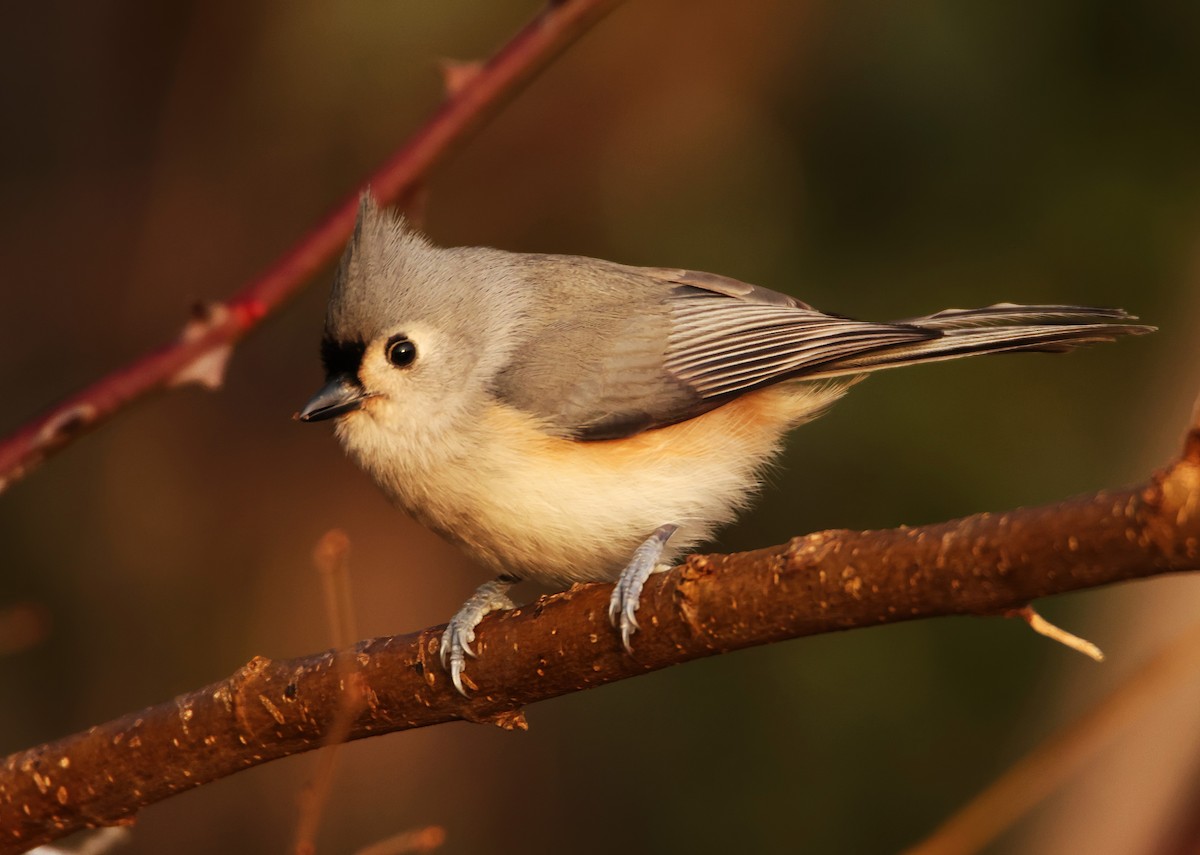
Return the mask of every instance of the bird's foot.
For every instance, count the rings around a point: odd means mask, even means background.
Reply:
[[[450,620],[443,634],[440,645],[440,656],[443,667],[449,674],[452,682],[459,693],[466,697],[467,693],[461,681],[467,656],[477,657],[470,644],[476,640],[475,629],[484,616],[494,611],[514,608],[514,603],[506,594],[515,582],[502,578],[482,584]]]
[[[636,549],[629,564],[622,572],[615,586],[610,600],[609,615],[611,622],[620,632],[622,643],[627,652],[632,653],[631,637],[639,628],[636,618],[643,586],[651,574],[670,569],[670,564],[659,563],[668,540],[678,529],[678,525],[668,524],[657,528],[652,535]]]

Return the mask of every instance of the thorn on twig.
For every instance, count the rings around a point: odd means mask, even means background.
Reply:
[[[209,390],[215,391],[221,388],[228,363],[233,351],[232,343],[224,343],[200,355],[177,371],[169,380],[168,385],[173,388],[195,382]],[[215,327],[225,324],[231,315],[228,307],[221,303],[197,303],[192,310],[192,316],[185,325],[180,335],[181,342],[191,342],[203,337]]]
[[[97,408],[90,404],[82,403],[58,414],[43,426],[38,435],[37,440],[38,445],[45,446],[68,442],[86,430],[95,421],[97,414]]]
[[[1082,654],[1098,662],[1103,662],[1106,656],[1098,646],[1087,640],[1068,632],[1046,620],[1030,606],[1009,611],[1006,616],[1022,618],[1033,631]]]
[[[441,59],[440,64],[443,80],[443,84],[447,97],[454,97],[479,74],[483,67],[483,63],[477,60],[471,61],[463,61],[448,59]]]

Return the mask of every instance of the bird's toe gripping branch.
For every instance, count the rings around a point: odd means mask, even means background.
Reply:
[[[631,637],[639,628],[636,618],[636,612],[639,606],[641,593],[645,583],[651,574],[670,569],[670,565],[660,562],[668,540],[678,529],[678,525],[668,524],[659,527],[650,537],[637,548],[629,564],[621,574],[615,586],[610,600],[609,615],[611,622],[620,632],[622,643],[628,653],[632,653]]]

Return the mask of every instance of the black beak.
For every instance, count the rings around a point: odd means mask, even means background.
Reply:
[[[299,421],[308,422],[326,420],[359,409],[367,395],[356,379],[348,375],[342,374],[334,377],[306,403],[303,409],[293,417]]]

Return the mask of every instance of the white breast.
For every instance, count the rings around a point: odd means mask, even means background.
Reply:
[[[656,528],[668,522],[681,526],[669,544],[669,556],[701,543],[748,502],[788,428],[819,413],[844,393],[845,385],[783,384],[744,396],[700,417],[623,439],[582,443],[545,434],[532,417],[502,404],[493,404],[457,446],[461,450],[447,457],[413,451],[400,457],[378,453],[390,445],[369,412],[353,414],[338,431],[347,447],[397,503],[427,526],[458,544],[495,571],[552,584],[616,579],[636,548]]]

